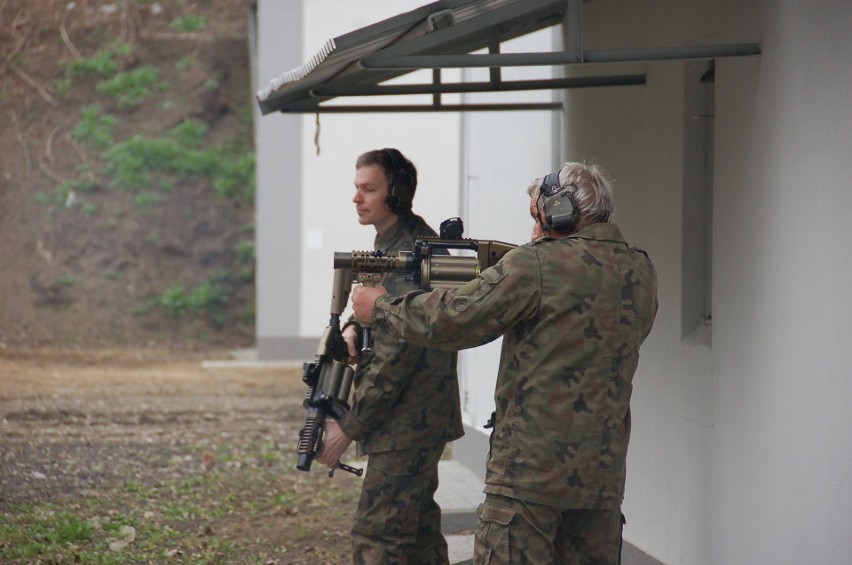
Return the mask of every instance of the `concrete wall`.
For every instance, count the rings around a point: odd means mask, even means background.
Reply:
[[[302,205],[301,172],[302,146],[300,136],[302,119],[298,116],[277,114],[262,117],[256,108],[255,125],[257,163],[256,230],[255,234],[257,259],[256,282],[256,336],[258,353],[261,359],[281,358],[289,352],[308,357],[317,347],[300,338],[298,297],[302,290],[301,278],[292,276],[292,266],[301,264]],[[301,2],[282,2],[260,1],[257,6],[255,79],[255,91],[274,77],[304,62],[302,42],[303,34]]]
[[[643,348],[633,401],[634,431],[628,460],[626,539],[668,564],[845,563],[852,561],[852,445],[850,403],[852,363],[845,351],[852,328],[852,307],[849,300],[852,202],[848,185],[852,167],[852,37],[844,27],[852,15],[848,2],[766,2],[633,2],[629,12],[618,2],[585,3],[586,49],[759,41],[764,54],[752,59],[718,59],[716,65],[712,207],[712,325],[686,329],[683,313],[697,278],[683,275],[684,259],[697,243],[690,233],[691,170],[695,164],[687,142],[694,115],[688,93],[694,87],[689,65],[677,62],[630,65],[648,72],[648,85],[637,92],[570,93],[567,117],[567,154],[601,161],[616,179],[617,219],[632,242],[647,249],[659,270],[661,307],[656,327]]]

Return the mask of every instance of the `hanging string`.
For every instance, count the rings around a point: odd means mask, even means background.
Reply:
[[[320,114],[317,112],[315,120],[315,130],[314,143],[316,150],[316,155],[319,156],[320,154],[320,145],[319,141],[320,135]]]

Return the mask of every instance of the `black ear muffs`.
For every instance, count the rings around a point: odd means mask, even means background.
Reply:
[[[539,189],[540,195],[540,210],[544,213],[539,215],[538,220],[543,230],[548,231],[553,230],[565,233],[571,233],[576,230],[579,219],[579,210],[576,204],[574,192],[577,188],[574,184],[562,186],[559,181],[559,171],[546,175]]]
[[[402,159],[401,153],[394,149],[384,149],[391,162],[393,170],[390,177],[386,202],[391,211],[396,214],[410,211],[412,206],[414,192],[413,179],[411,175],[400,167],[399,163]]]

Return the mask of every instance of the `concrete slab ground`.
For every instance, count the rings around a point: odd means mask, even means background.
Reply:
[[[482,480],[474,473],[454,460],[447,460],[439,462],[439,487],[435,497],[442,510],[442,528],[448,543],[450,563],[458,565],[472,565],[474,538],[473,532],[477,521],[475,509],[483,501],[485,496],[482,492],[483,485]],[[625,541],[622,553],[621,565],[664,565]]]

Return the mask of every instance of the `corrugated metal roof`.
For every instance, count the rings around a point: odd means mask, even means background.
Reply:
[[[566,9],[566,0],[441,0],[326,41],[321,50],[306,63],[271,80],[268,85],[256,94],[262,114],[278,111],[311,113],[332,96],[317,96],[312,91],[316,86],[350,88],[360,86],[371,86],[410,72],[410,70],[368,70],[358,64],[363,58],[373,55],[404,55],[465,54],[563,22]],[[439,29],[433,29],[448,21],[440,16],[429,17],[447,10],[451,10],[453,23]]]

